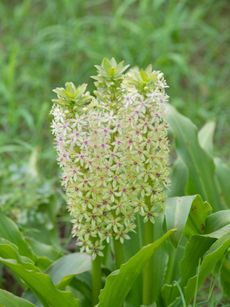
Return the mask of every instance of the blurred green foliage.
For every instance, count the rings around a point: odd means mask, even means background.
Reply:
[[[227,134],[229,130],[227,123],[227,98],[228,92],[227,79],[229,75],[229,57],[227,57],[230,27],[228,14],[229,0],[180,1],[174,0],[115,0],[111,1],[95,0],[58,0],[52,1],[44,0],[0,1],[0,113],[1,119],[0,152],[4,160],[0,168],[1,192],[7,193],[7,187],[12,191],[13,185],[7,184],[6,179],[14,167],[21,169],[29,160],[35,148],[39,148],[38,175],[49,181],[57,175],[55,156],[49,127],[50,123],[49,112],[51,107],[52,89],[72,80],[75,84],[86,82],[92,86],[94,81],[89,78],[96,73],[92,66],[101,62],[103,57],[114,57],[118,60],[124,60],[127,64],[145,67],[149,64],[165,73],[169,88],[170,101],[176,108],[200,126],[209,119],[217,119],[216,141],[222,155],[227,156]],[[37,197],[37,190],[33,193],[34,187],[27,190]],[[20,184],[14,182],[14,186],[21,188]]]

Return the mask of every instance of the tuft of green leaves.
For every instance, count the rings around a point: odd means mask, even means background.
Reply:
[[[95,65],[97,71],[97,75],[93,76],[92,75],[92,79],[97,80],[94,82],[96,89],[94,92],[95,96],[100,100],[105,101],[111,105],[115,108],[121,97],[122,92],[121,85],[124,75],[125,71],[128,69],[129,65],[124,65],[124,61],[118,62],[113,58],[109,59],[105,58],[102,61],[101,65]]]
[[[65,88],[59,87],[53,90],[57,95],[57,99],[53,99],[52,101],[57,104],[65,107],[66,109],[67,114],[71,114],[75,113],[80,112],[83,107],[89,104],[92,99],[92,98],[87,90],[86,92],[87,84],[83,84],[77,87],[75,86],[73,82],[66,82],[65,84]]]
[[[158,72],[153,70],[152,65],[148,65],[145,69],[141,69],[135,68],[131,70],[130,69],[129,76],[128,85],[132,86],[137,88],[138,92],[145,96],[152,91],[154,91],[158,82]]]

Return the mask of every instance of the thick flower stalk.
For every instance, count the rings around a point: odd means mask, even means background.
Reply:
[[[168,151],[167,128],[164,113],[164,104],[167,99],[165,92],[166,85],[161,73],[154,71],[149,67],[145,70],[132,69],[126,73],[127,67],[113,59],[103,61],[101,66],[97,66],[98,75],[94,76],[96,89],[93,96],[86,91],[86,85],[75,87],[73,83],[67,83],[65,87],[54,90],[57,95],[51,112],[53,116],[52,129],[55,139],[58,156],[58,162],[62,169],[62,182],[65,189],[69,211],[73,222],[73,235],[77,237],[78,244],[82,250],[95,256],[101,255],[105,244],[113,239],[118,240],[122,243],[129,238],[129,233],[135,230],[135,219],[137,214],[143,216],[145,222],[154,222],[155,217],[162,212],[165,199],[168,180]]]

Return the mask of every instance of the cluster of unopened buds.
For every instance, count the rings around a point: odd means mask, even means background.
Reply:
[[[54,90],[57,95],[51,112],[53,116],[52,126],[58,157],[58,162],[62,170],[62,182],[65,190],[69,210],[73,224],[73,235],[77,237],[77,241],[82,250],[94,256],[101,255],[105,244],[112,240],[119,240],[123,243],[135,229],[137,215],[141,215],[145,222],[150,221],[154,223],[155,218],[163,212],[169,173],[168,168],[168,152],[167,125],[165,118],[165,103],[167,99],[165,92],[166,84],[161,72],[152,70],[151,65],[142,71],[136,68],[126,71],[128,67],[113,60],[104,59],[100,66],[96,66],[98,74],[94,76],[95,82],[95,90],[92,95],[87,91],[85,83],[77,88],[73,83],[66,83],[64,88],[58,88]]]

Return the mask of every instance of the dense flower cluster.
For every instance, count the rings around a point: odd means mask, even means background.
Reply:
[[[73,233],[77,238],[82,250],[90,253],[94,256],[101,255],[105,242],[109,242],[113,238],[122,242],[129,237],[129,233],[135,229],[135,219],[137,214],[143,216],[145,221],[154,221],[154,217],[162,212],[165,199],[165,192],[168,182],[168,151],[167,126],[164,115],[164,103],[167,99],[165,92],[166,85],[161,73],[154,71],[149,67],[145,70],[134,69],[124,73],[127,68],[113,60],[104,60],[101,66],[97,66],[98,72],[95,83],[96,87],[95,96],[91,96],[86,90],[86,86],[76,88],[73,83],[67,83],[65,88],[56,88],[57,98],[51,112],[54,118],[52,124],[52,130],[55,137],[59,163],[63,172],[62,182],[66,191],[68,207],[73,220]]]

